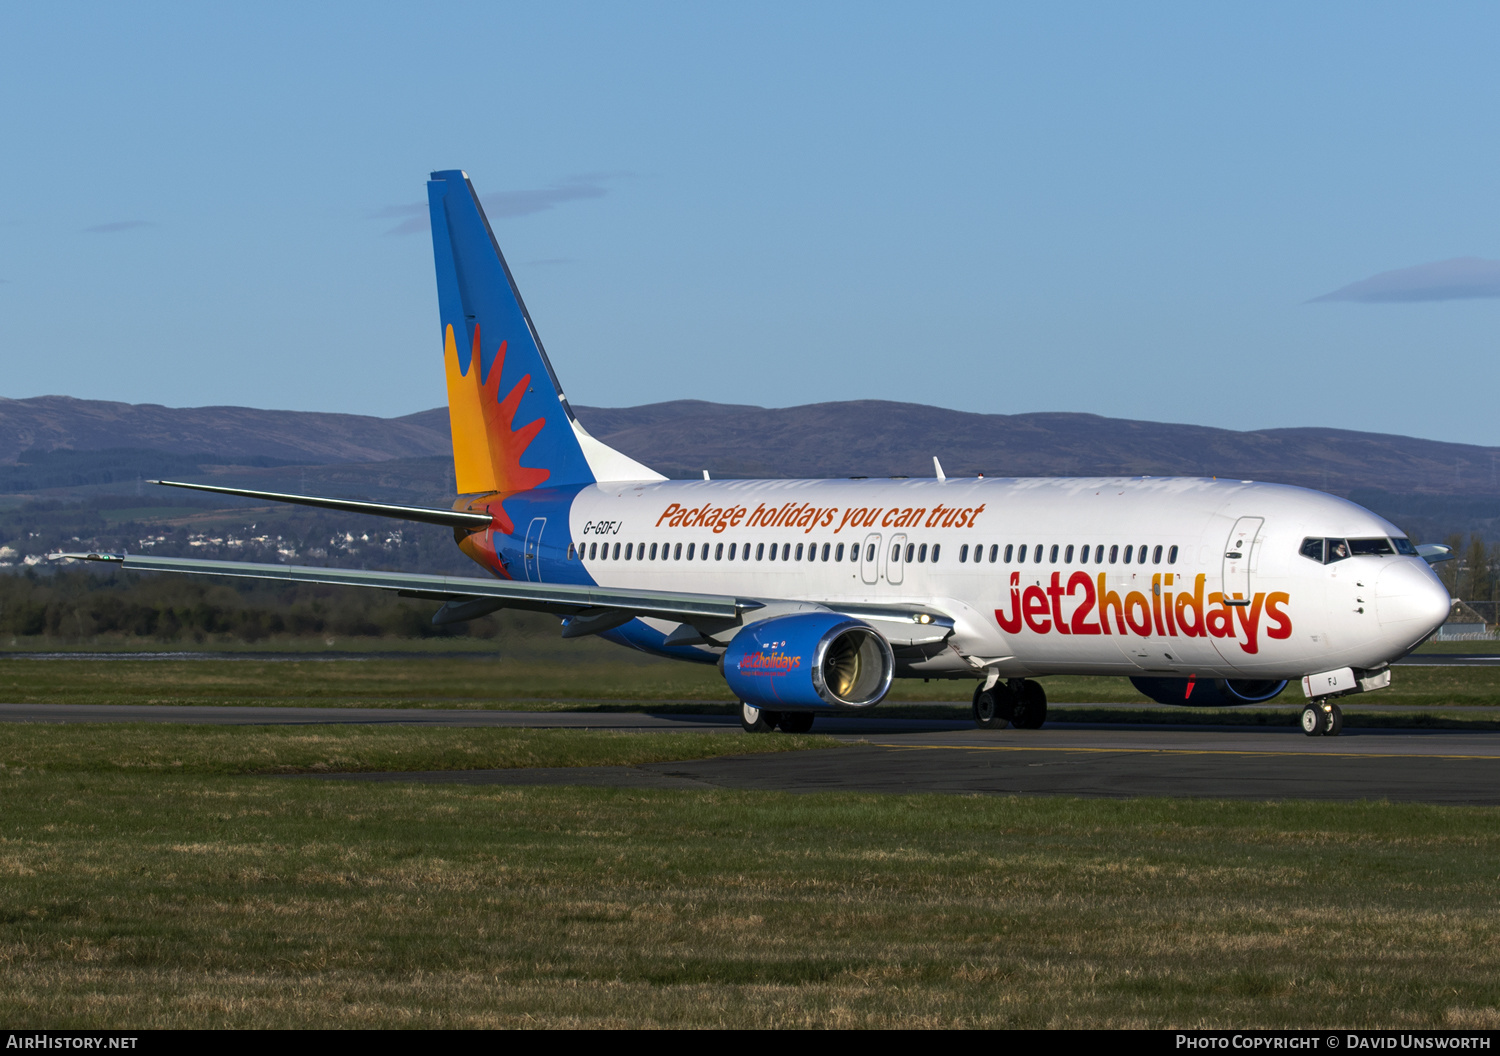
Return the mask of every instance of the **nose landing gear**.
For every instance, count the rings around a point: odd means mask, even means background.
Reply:
[[[1338,736],[1342,729],[1342,712],[1338,705],[1327,701],[1309,703],[1304,709],[1301,716],[1301,727],[1307,736]]]

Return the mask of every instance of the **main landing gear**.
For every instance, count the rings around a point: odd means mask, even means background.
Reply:
[[[1305,707],[1301,716],[1301,727],[1307,736],[1338,736],[1342,728],[1342,713],[1339,706],[1329,701],[1314,701]]]
[[[811,730],[814,722],[814,715],[809,712],[779,712],[762,709],[742,702],[741,707],[741,724],[746,733],[767,733],[777,729],[789,733],[806,733]]]
[[[1032,680],[1012,679],[987,689],[981,684],[976,690],[973,699],[973,714],[975,725],[981,729],[1003,729],[1009,726],[1022,729],[1039,729],[1046,720],[1047,704],[1045,692],[1040,684]]]

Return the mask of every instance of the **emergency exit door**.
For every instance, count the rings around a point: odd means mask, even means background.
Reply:
[[[903,581],[904,569],[904,552],[906,548],[907,538],[905,534],[897,534],[892,536],[892,543],[886,570],[887,581],[893,584],[899,584]]]

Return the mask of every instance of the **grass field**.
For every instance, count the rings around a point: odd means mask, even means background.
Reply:
[[[1428,654],[1456,653],[1465,654],[1485,654],[1494,655],[1500,652],[1500,639],[1485,639],[1446,641],[1429,641],[1421,645],[1414,652],[1419,655]]]
[[[15,636],[0,640],[0,658],[44,653],[50,656],[83,655],[178,654],[186,656],[236,654],[252,656],[273,654],[279,657],[305,653],[309,658],[344,659],[391,655],[494,658],[511,653],[511,643],[460,635],[427,638],[290,635],[267,636],[252,642],[226,636],[196,641],[189,639],[162,640],[140,636],[100,635],[83,639]],[[637,655],[601,640],[569,642],[540,639],[534,635],[527,638],[520,652],[532,659],[553,659],[589,662],[601,659],[630,663]]]
[[[1500,911],[1493,898],[1500,848],[1495,810],[1384,804],[1035,799],[435,786],[233,776],[247,771],[633,761],[746,745],[738,737],[461,730],[245,729],[0,726],[0,1021],[12,1027],[815,1026],[1500,1027]]]
[[[615,649],[614,653],[586,653],[579,662],[563,663],[552,657],[435,656],[406,658],[345,656],[335,660],[46,660],[0,657],[0,701],[19,703],[178,704],[554,709],[734,711],[734,702],[722,678],[710,667],[639,658]],[[1397,667],[1392,688],[1361,697],[1347,709],[1348,725],[1464,725],[1486,727],[1500,721],[1500,709],[1493,717],[1441,715],[1444,706],[1500,706],[1500,667]],[[1206,709],[1092,710],[1069,715],[1077,721],[1293,723],[1303,702],[1300,692],[1291,686],[1273,707],[1257,709]],[[967,718],[972,681],[897,681],[879,715]],[[1042,679],[1050,700],[1057,703],[1144,703],[1127,679],[1056,676]],[[1416,719],[1358,712],[1363,704],[1402,707],[1418,714]],[[956,702],[952,710],[903,710],[902,703]]]
[[[110,724],[0,724],[0,774],[47,773],[100,774],[279,775],[339,772],[408,771],[623,765],[838,746],[842,743],[825,736],[799,735],[751,738],[704,732],[630,732],[380,726],[293,726],[271,727],[114,723]]]

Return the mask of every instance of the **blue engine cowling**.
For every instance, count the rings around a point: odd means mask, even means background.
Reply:
[[[1209,679],[1195,680],[1189,688],[1190,679],[1181,678],[1131,677],[1131,681],[1137,690],[1157,703],[1185,706],[1229,706],[1267,702],[1280,694],[1287,684],[1287,680]]]
[[[888,693],[894,673],[894,659],[890,645],[875,629],[864,623],[836,613],[811,612],[770,618],[745,627],[733,638],[723,658],[723,672],[731,690],[744,702],[757,707],[806,710],[856,709],[874,706]]]

